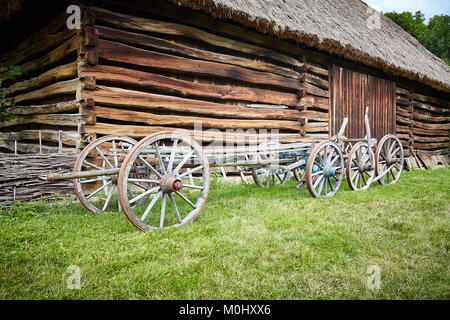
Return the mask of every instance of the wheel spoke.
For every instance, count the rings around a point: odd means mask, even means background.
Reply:
[[[100,156],[110,168],[114,168],[108,160],[100,150],[98,147],[95,147],[96,152],[100,155]]]
[[[322,174],[315,182],[313,186],[314,189],[316,189],[316,188],[324,177]]]
[[[166,173],[165,166],[164,168],[163,160],[160,153],[159,149],[158,142],[156,142],[154,143],[156,154],[157,154],[157,158],[159,165],[161,168],[163,175],[167,174]]]
[[[328,182],[331,189],[331,192],[334,192],[334,187],[331,181],[331,178],[328,178]]]
[[[85,164],[91,167],[99,170],[103,170],[104,169],[100,167],[85,160],[83,163],[84,164]]]
[[[150,203],[147,207],[145,211],[140,220],[143,222],[147,216],[149,212],[150,212],[154,205],[157,201],[161,195],[162,193],[161,191],[154,195]]]
[[[161,209],[160,224],[160,228],[162,228],[164,227],[164,223],[166,207],[166,201],[167,195],[165,192],[163,195]]]
[[[146,196],[159,190],[161,188],[158,186],[152,188],[147,190],[141,194],[130,200],[129,201],[130,205],[131,204],[141,199]]]
[[[172,150],[170,156],[169,162],[167,170],[168,173],[171,173],[173,165],[176,152],[177,145],[178,141],[178,139],[176,139],[173,144]]]
[[[180,223],[182,222],[181,217],[176,204],[174,199],[171,193],[168,194],[168,195],[172,205],[174,211],[178,221]]]
[[[175,175],[178,174],[179,171],[187,161],[188,160],[189,160],[194,153],[196,151],[192,150],[189,154],[186,155],[183,159],[177,166],[174,170],[174,173]]]
[[[355,186],[356,185],[356,181],[355,178],[357,177],[358,173],[358,171],[356,170],[351,176],[351,181],[354,181]],[[357,169],[359,168],[355,168]]]
[[[183,184],[183,187],[188,188],[202,190],[205,188],[201,186],[192,185],[184,184]]]
[[[93,179],[78,181],[82,184],[90,183],[95,182],[107,180],[109,180],[112,178],[108,177],[101,177]]]
[[[111,199],[113,193],[116,187],[116,185],[113,185],[111,188],[106,200],[105,201],[102,211],[105,211],[108,206],[109,203]]]
[[[111,181],[109,181],[109,182],[100,187],[93,192],[88,196],[87,195],[86,199],[89,199],[104,189],[110,184],[113,182]]]
[[[389,155],[392,154],[392,151],[395,146],[395,141],[392,141],[388,150],[389,150],[388,153]]]
[[[143,163],[146,167],[150,169],[150,171],[156,175],[161,179],[162,177],[162,175],[150,164],[140,155],[138,157]]]
[[[196,208],[196,204],[195,206],[191,201],[178,191],[175,191],[175,193],[179,196],[187,203],[193,208],[195,209]]]
[[[118,164],[118,159],[116,151],[116,144],[114,139],[112,143],[113,147],[114,148],[112,148],[114,156],[113,155],[114,159],[114,164],[117,169],[119,165]]]
[[[127,187],[127,192],[133,199],[135,197],[131,190]]]
[[[129,183],[133,185],[138,187],[139,188],[144,190],[148,190],[149,189],[137,183],[129,181]]]
[[[280,173],[276,173],[277,178],[279,179],[280,183],[284,182],[283,181],[280,175],[278,174]]]
[[[180,175],[179,176],[178,178],[181,179],[187,175],[194,173],[204,168],[203,167],[202,165],[199,166],[193,169],[188,169],[187,171]]]
[[[334,162],[339,159],[340,156],[338,155],[336,155],[336,157],[330,161],[330,165],[333,165]]]
[[[367,182],[365,178],[364,173],[362,173],[362,178],[364,187],[366,185],[367,183]]]
[[[320,187],[319,185],[318,195],[320,196],[322,192],[324,184],[326,181],[324,180],[327,180],[323,177],[321,180]]]
[[[399,150],[400,150],[400,147],[399,147],[395,149],[396,150],[392,152],[390,156],[392,158],[394,158]]]
[[[136,182],[153,183],[159,183],[159,180],[147,179],[130,178],[127,180],[130,182]]]

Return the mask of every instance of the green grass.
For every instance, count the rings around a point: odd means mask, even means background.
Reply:
[[[90,214],[82,205],[69,200],[53,203],[43,201],[16,205],[10,212],[0,211],[0,299],[450,299],[449,251],[450,245],[450,170],[405,172],[398,185],[386,186],[374,185],[367,191],[351,192],[346,183],[333,199],[312,199],[306,190],[300,191],[293,190],[294,182],[271,189],[264,189],[253,186],[237,186],[214,183],[205,208],[196,220],[185,227],[166,231],[143,233],[136,230],[122,214]],[[81,290],[68,290],[66,286],[67,269],[71,264],[81,267]],[[374,291],[367,289],[367,269],[372,264],[381,268],[381,289]]]

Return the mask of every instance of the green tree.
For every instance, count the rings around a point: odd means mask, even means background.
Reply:
[[[15,81],[17,77],[21,76],[23,74],[20,67],[16,66],[12,66],[10,67],[0,67],[0,122],[6,121],[14,118],[14,116],[5,111],[6,107],[14,105],[14,100],[10,98],[7,98],[6,93],[2,89],[2,85],[3,81],[11,80]]]
[[[450,40],[449,30],[450,18],[448,15],[437,15],[430,19],[428,26],[425,22],[424,14],[418,11],[414,14],[410,12],[404,12],[400,13],[392,12],[385,13],[385,15],[392,20],[420,42],[425,47],[431,52],[442,59],[448,64],[450,64],[449,46]]]
[[[446,15],[437,15],[430,19],[427,27],[428,31],[427,36],[423,40],[424,46],[426,47],[437,56],[443,59],[446,63],[450,65],[450,16]]]

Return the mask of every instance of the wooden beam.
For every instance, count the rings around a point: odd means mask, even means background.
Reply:
[[[415,136],[414,139],[415,142],[427,143],[442,142],[449,142],[450,140],[449,136],[437,137],[431,137]]]
[[[414,142],[413,147],[414,145],[414,149],[423,150],[430,150],[447,148],[449,147],[449,143],[448,142],[436,143],[428,143],[430,142],[422,143]]]
[[[439,122],[444,122],[449,123],[450,121],[450,117],[440,117],[430,116],[414,112],[413,115],[413,119],[415,119],[430,122],[434,123]]]
[[[156,68],[162,70],[166,70],[174,72],[185,72],[193,74],[217,77],[242,81],[255,84],[271,85],[296,90],[302,88],[300,81],[266,72],[255,71],[240,67],[213,62],[190,59],[152,51],[145,50],[105,40],[100,40],[98,51],[99,57],[111,61]]]
[[[78,66],[78,61],[77,61],[60,66],[56,67],[46,72],[45,72],[34,78],[20,82],[18,82],[5,89],[5,93],[10,96],[18,92],[29,91],[43,86],[51,83],[63,80],[72,79],[77,76]]]
[[[107,82],[115,84],[160,90],[166,93],[190,97],[204,97],[225,100],[234,100],[294,106],[298,105],[299,98],[296,94],[272,90],[228,85],[221,85],[182,80],[161,75],[123,68],[103,65],[91,66],[84,64],[81,68],[80,76],[83,77],[87,76],[94,77],[99,81]]]
[[[18,115],[41,114],[58,113],[74,111],[78,110],[83,105],[83,101],[72,100],[74,101],[40,105],[20,106],[16,106],[6,109],[7,113]]]
[[[319,133],[328,132],[329,130],[329,126],[327,122],[309,122],[308,120],[308,124],[305,126],[305,130],[307,134],[312,133]]]
[[[143,112],[134,111],[123,109],[115,109],[96,106],[91,109],[97,115],[95,116],[106,119],[111,119],[129,122],[138,122],[153,126],[164,126],[193,127],[197,124],[201,124],[203,128],[232,129],[274,129],[296,131],[300,131],[301,127],[299,122],[295,121],[269,120],[252,120],[230,119],[222,119],[174,115],[161,115]]]
[[[301,98],[299,105],[300,109],[303,109],[303,107],[306,107],[307,109],[314,108],[322,110],[328,112],[329,108],[329,99],[311,96],[308,96]]]
[[[125,29],[143,32],[147,32],[163,34],[174,36],[181,36],[201,41],[210,45],[233,50],[253,55],[266,57],[286,64],[292,66],[301,66],[300,62],[288,56],[266,48],[215,35],[199,29],[185,25],[149,19],[141,18],[129,15],[121,14],[106,10],[94,7],[89,7],[96,15],[97,22],[120,28]]]
[[[180,112],[231,118],[252,119],[268,119],[291,120],[298,120],[300,116],[299,112],[296,110],[258,109],[248,108],[232,105],[228,105],[198,100],[188,99],[171,96],[162,95],[109,87],[98,85],[96,91],[83,91],[81,96],[85,99],[90,98],[94,100],[96,104],[102,104],[111,106],[134,107],[142,109]]]
[[[320,88],[315,85],[308,83],[304,83],[304,87],[309,95],[313,95],[323,97],[329,98],[329,94],[328,90],[324,90]]]
[[[413,98],[415,101],[417,100],[422,102],[436,104],[445,108],[449,108],[449,104],[448,101],[445,101],[441,99],[429,96],[422,95],[417,93],[413,93]]]
[[[83,133],[112,134],[126,135],[132,137],[141,138],[154,133],[160,133],[166,131],[174,132],[173,131],[181,132],[200,139],[205,142],[220,141],[233,141],[237,143],[243,143],[251,141],[257,143],[266,140],[278,139],[279,142],[284,143],[304,142],[311,141],[315,139],[307,136],[303,137],[299,134],[280,134],[276,135],[266,134],[253,134],[225,132],[220,132],[208,130],[199,132],[199,131],[190,130],[177,128],[150,126],[123,125],[100,123],[98,122],[92,126],[86,125]]]
[[[33,123],[50,125],[59,126],[72,126],[76,127],[79,123],[83,122],[83,116],[76,114],[36,114],[34,115],[22,115],[18,116],[18,118],[0,123],[0,128],[3,128],[18,125]]]
[[[422,109],[428,111],[436,112],[437,113],[444,113],[448,114],[450,111],[450,106],[446,108],[441,108],[432,106],[417,102],[413,102],[414,106],[414,107]]]
[[[107,0],[107,2],[112,3],[119,6],[123,6],[137,10],[141,12],[148,12],[174,20],[182,22],[189,25],[194,25],[212,32],[229,36],[264,47],[274,48],[278,52],[282,51],[289,55],[294,54],[307,56],[316,61],[326,65],[328,57],[312,50],[308,50],[301,48],[297,45],[284,40],[280,40],[275,37],[263,34],[251,28],[242,26],[233,22],[228,22],[223,18],[219,23],[216,17],[196,11],[195,14],[192,10],[171,4],[164,1],[159,1],[155,0],[143,3],[139,1],[129,1],[125,2],[121,1]]]
[[[315,111],[311,111],[307,110],[305,111],[300,111],[300,117],[308,119],[310,121],[316,121],[327,122],[328,124],[329,118],[328,113],[321,112]]]
[[[82,40],[81,35],[75,35],[61,45],[54,49],[50,52],[45,55],[21,65],[21,70],[25,73],[31,73],[36,72],[55,63],[76,52]]]
[[[329,85],[328,80],[323,80],[323,79],[312,75],[308,73],[305,73],[305,81],[310,84],[314,85],[324,90],[328,91],[329,87]]]
[[[72,79],[74,80],[69,80],[56,83],[40,89],[22,94],[15,97],[14,98],[15,103],[22,103],[25,101],[34,101],[46,98],[48,98],[60,95],[74,95],[74,99],[77,91],[81,90],[81,84],[79,79]]]
[[[297,72],[287,68],[264,62],[243,58],[236,56],[223,54],[212,51],[207,51],[199,49],[167,40],[151,36],[104,27],[99,26],[97,28],[99,32],[99,36],[103,39],[129,44],[144,46],[148,48],[166,51],[172,54],[181,55],[188,57],[243,67],[260,71],[268,72],[295,79],[301,79],[302,75]]]

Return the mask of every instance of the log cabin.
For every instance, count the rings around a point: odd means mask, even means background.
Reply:
[[[206,142],[216,139],[248,139],[254,134],[270,135],[276,129],[279,133],[279,141],[283,143],[327,139],[338,131],[344,117],[350,118],[345,134],[349,138],[364,138],[364,108],[369,105],[372,135],[378,139],[388,133],[394,133],[401,139],[406,154],[449,155],[450,105],[450,68],[390,19],[377,13],[360,0],[282,0],[145,0],[61,1],[20,1],[4,1],[0,18],[0,66],[20,66],[25,74],[15,81],[4,82],[4,92],[15,100],[15,105],[6,109],[15,119],[0,123],[0,152],[12,152],[15,148],[19,153],[55,152],[62,132],[63,150],[79,151],[89,142],[104,135],[117,134],[140,138],[155,132],[182,128],[192,133],[196,123],[201,122],[204,130],[200,139]],[[67,22],[73,17],[67,9],[70,4],[80,7],[80,29],[69,29]],[[239,129],[233,134],[221,135],[225,129]]]

